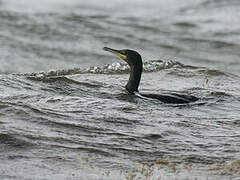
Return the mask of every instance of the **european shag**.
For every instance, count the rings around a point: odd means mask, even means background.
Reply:
[[[142,65],[143,67],[141,55],[137,52],[129,49],[117,50],[106,47],[103,48],[103,49],[112,53],[118,56],[126,62],[127,62],[130,67],[130,76],[127,84],[125,87],[127,91],[131,94],[135,94],[136,93],[142,97],[157,99],[164,103],[179,104],[189,103],[194,102],[198,100],[198,98],[190,95],[185,95],[174,93],[160,95],[156,94],[143,94],[138,92],[138,89],[141,78],[142,70]]]

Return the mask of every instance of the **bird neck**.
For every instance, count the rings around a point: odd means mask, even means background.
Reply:
[[[129,79],[127,85],[125,86],[127,91],[132,94],[132,93],[137,92],[138,92],[138,87],[141,79],[142,69],[142,62],[137,66],[130,66],[130,70],[131,70]]]

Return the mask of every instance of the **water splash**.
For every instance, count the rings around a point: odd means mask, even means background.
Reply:
[[[64,76],[68,75],[81,74],[91,73],[92,74],[120,74],[129,73],[130,71],[130,66],[125,63],[111,63],[113,64],[108,64],[100,67],[96,66],[89,67],[84,69],[76,68],[64,70],[50,70],[47,72],[42,72],[44,71],[22,74],[16,74],[18,75],[25,76],[31,79],[40,80],[47,78],[59,76]],[[143,71],[146,72],[154,72],[175,67],[183,67],[184,65],[176,61],[168,61],[164,62],[161,60],[150,60],[143,63]]]

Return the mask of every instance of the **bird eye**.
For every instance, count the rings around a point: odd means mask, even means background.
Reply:
[[[126,51],[125,50],[121,50],[120,52],[121,54],[126,55]]]

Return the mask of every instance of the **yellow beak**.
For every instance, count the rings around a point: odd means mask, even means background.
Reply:
[[[121,51],[113,49],[106,47],[104,47],[103,50],[110,52],[118,56],[122,59],[125,60],[127,56],[119,52]]]

